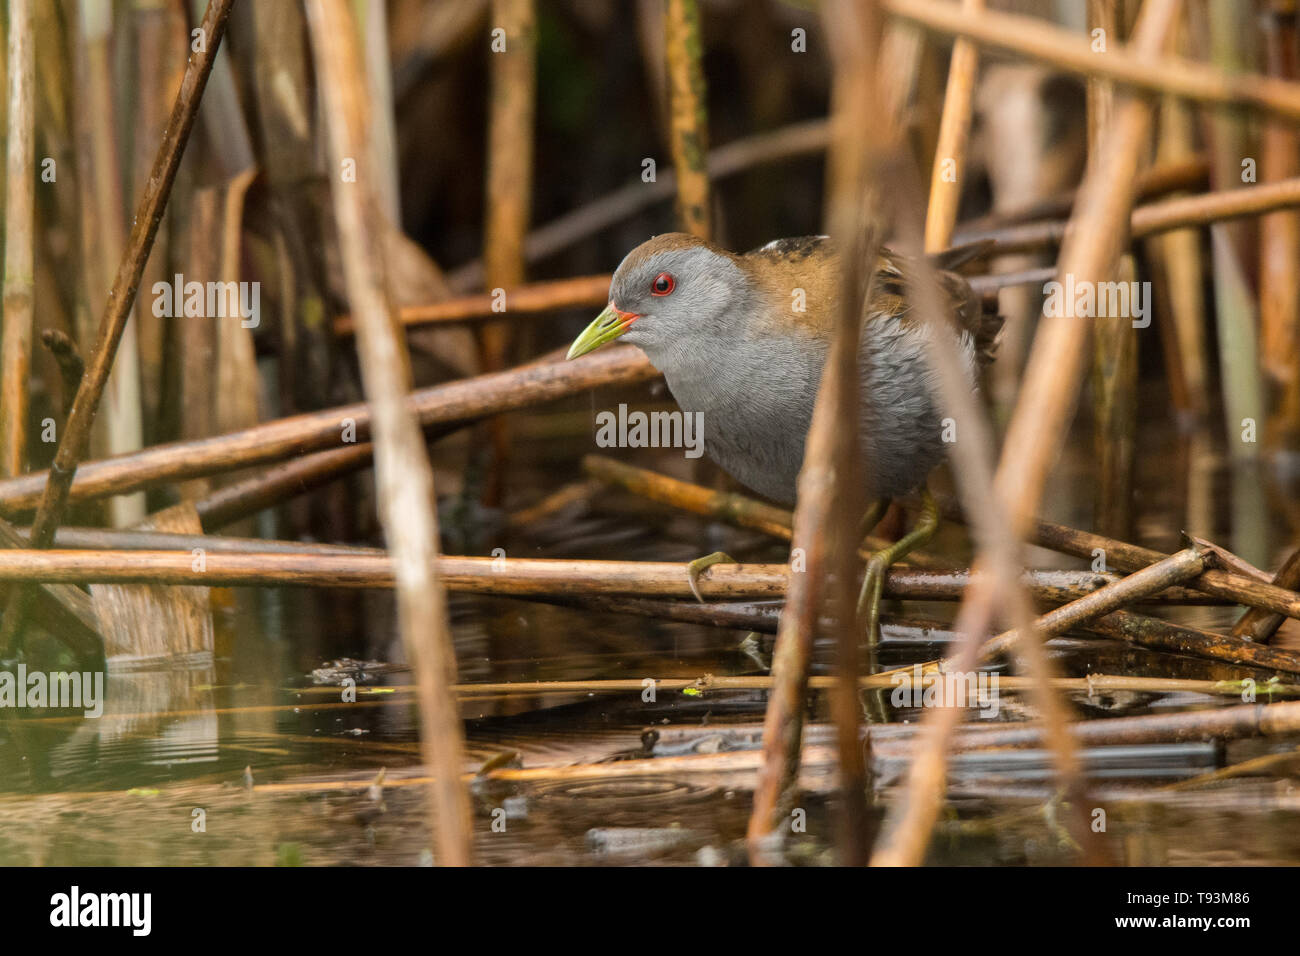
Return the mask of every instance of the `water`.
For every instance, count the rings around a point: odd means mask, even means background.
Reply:
[[[388,594],[246,589],[214,593],[215,654],[186,666],[113,673],[104,717],[4,712],[0,727],[0,864],[413,865],[428,861],[429,836],[413,698]],[[706,692],[702,698],[660,691],[652,702],[634,690],[608,694],[500,694],[464,699],[470,774],[491,761],[496,771],[473,782],[476,858],[487,864],[728,864],[741,862],[765,696],[757,691]],[[1114,857],[1127,865],[1293,863],[1300,859],[1295,739],[1089,750],[1084,755]],[[461,680],[466,682],[665,678],[757,673],[757,664],[737,647],[744,633],[481,596],[453,595],[451,610]],[[744,561],[782,561],[784,546],[635,501],[618,492],[601,492],[517,532],[504,531],[499,515],[443,504],[449,535],[476,554],[501,544],[511,556],[681,560],[722,548]],[[1075,861],[1045,752],[963,754],[952,761],[950,811],[940,821],[928,858],[935,864],[1049,864]],[[1169,429],[1154,423],[1139,456],[1138,539],[1171,551],[1185,526],[1245,550],[1224,531],[1233,511],[1215,494],[1198,527],[1185,483],[1168,480],[1178,449]],[[525,506],[577,475],[575,463],[590,446],[590,399],[521,419],[518,434],[549,437],[519,442],[512,506]],[[817,696],[807,741],[798,832],[787,834],[784,851],[792,864],[834,861],[835,763],[824,693]],[[1059,670],[1237,680],[1248,671],[1072,636],[1051,645]],[[894,667],[941,656],[945,632],[892,627],[898,616],[945,620],[952,605],[918,604],[892,607],[882,660]],[[1093,718],[1237,703],[1232,697],[1114,693],[1072,698],[1080,715]],[[1065,460],[1044,504],[1047,516],[1086,527],[1091,492],[1087,458]],[[882,744],[873,750],[872,831],[878,828],[906,768],[906,752]],[[360,678],[356,702],[343,702],[340,688],[312,684],[310,673],[338,656],[385,663]],[[711,483],[713,471],[664,454],[615,452],[622,459]],[[1238,613],[1216,607],[1171,610],[1178,621],[1223,627]],[[1200,775],[1249,758],[1258,769],[1233,780],[1189,786]],[[1208,488],[1230,486],[1224,463],[1212,460],[1178,467],[1209,476]],[[949,526],[932,550],[965,558],[965,532]],[[1002,721],[1034,717],[1023,696],[1003,691]],[[1034,552],[1044,566],[1079,567],[1080,562]],[[818,645],[817,672],[826,674],[830,648]],[[1086,448],[1086,427],[1070,445]]]

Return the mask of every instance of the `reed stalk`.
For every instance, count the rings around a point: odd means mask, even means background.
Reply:
[[[370,436],[371,412],[364,402],[277,419],[225,435],[200,440],[164,443],[136,453],[88,463],[79,469],[69,489],[72,500],[78,501],[163,485],[188,478],[215,475],[255,465],[282,461],[310,451],[343,450],[345,431],[354,426],[356,441],[363,444]],[[607,349],[572,363],[548,362],[411,392],[406,401],[422,427],[452,425],[573,395],[601,385],[644,382],[659,375],[640,352],[630,347]],[[11,514],[35,507],[47,484],[48,472],[34,472],[16,479],[0,480],[0,514]]]
[[[465,761],[460,715],[448,689],[455,681],[455,660],[451,642],[445,592],[435,567],[439,541],[432,472],[417,422],[405,400],[410,389],[410,359],[395,323],[382,256],[382,222],[372,180],[382,172],[361,165],[366,154],[364,112],[359,98],[366,88],[363,69],[355,45],[347,41],[355,34],[345,0],[308,0],[308,22],[325,111],[330,157],[337,177],[350,161],[359,165],[355,184],[330,179],[349,300],[357,320],[363,382],[373,418],[377,487],[381,519],[396,576],[399,626],[419,690],[422,753],[435,778],[429,789],[430,824],[435,836],[438,862],[461,867],[470,864],[473,829],[468,794],[458,778]]]
[[[7,164],[6,168],[3,314],[0,318],[0,476],[20,475],[26,468],[28,435],[29,383],[32,360],[35,220],[34,207],[35,181],[34,44],[31,0],[8,0],[8,47]]]
[[[113,22],[112,5],[80,0],[78,11],[79,40],[78,44],[77,105],[79,184],[85,209],[93,211],[82,219],[83,277],[85,300],[92,310],[108,291],[110,301],[118,286],[110,278],[123,260],[125,184],[120,161],[120,149],[110,45]],[[143,432],[137,327],[128,310],[113,352],[113,360],[103,387],[103,411],[97,432],[91,439],[104,455],[126,453],[143,447]],[[110,521],[119,526],[131,525],[145,518],[144,496],[134,495],[108,502]]]
[[[1193,61],[1142,48],[1135,40],[1123,46],[1110,45],[1104,58],[1093,52],[1090,39],[1032,17],[991,11],[971,13],[943,0],[882,0],[886,12],[939,33],[968,38],[980,46],[1016,54],[1083,77],[1106,78],[1120,85],[1148,92],[1168,93],[1209,105],[1242,107],[1300,120],[1300,84],[1255,75],[1232,73]]]
[[[135,297],[197,109],[229,16],[231,0],[211,0],[199,29],[206,39],[206,49],[190,58],[165,136],[159,147],[154,167],[138,208],[123,256],[100,322],[98,335],[83,379],[62,432],[48,481],[42,480],[39,503],[33,524],[32,543],[35,548],[47,547],[67,505],[72,483],[89,441],[91,431]],[[19,589],[9,596],[0,637],[0,652],[12,646],[22,624],[25,591]]]
[[[870,290],[871,274],[864,264],[875,262],[882,234],[877,176],[896,139],[892,120],[880,107],[874,74],[881,29],[875,4],[855,5],[838,0],[823,11],[834,67],[832,118],[833,139],[828,159],[827,221],[842,254],[839,281],[839,307],[805,449],[794,516],[787,603],[781,617],[772,664],[774,682],[765,717],[763,761],[747,832],[750,860],[758,865],[769,861],[768,848],[783,820],[798,777],[803,701],[813,640],[824,596],[835,613],[837,640],[836,665],[840,688],[832,704],[836,717],[843,808],[840,852],[843,863],[857,866],[866,861],[865,807],[866,769],[858,743],[857,660],[857,622],[852,589],[857,542],[849,537],[864,509],[857,429],[843,425],[859,420],[857,349],[863,303]],[[867,114],[885,118],[871,136],[856,118]],[[830,591],[825,578],[833,571],[839,584]]]
[[[967,512],[987,519],[985,533],[980,536],[986,566],[984,576],[977,576],[961,607],[956,630],[965,635],[955,666],[968,671],[975,661],[976,643],[990,619],[996,597],[1017,593],[1007,570],[1018,558],[1008,541],[1022,536],[1040,499],[1047,472],[1063,435],[1062,425],[1076,398],[1087,326],[1072,315],[1072,306],[1065,317],[1042,317],[993,486],[987,498],[965,502]],[[1100,152],[1085,175],[1058,264],[1058,274],[1096,281],[1110,276],[1121,252],[1122,227],[1134,202],[1137,169],[1150,122],[1150,107],[1145,101],[1126,97],[1119,103]],[[874,862],[891,865],[920,863],[940,806],[946,763],[946,743],[959,717],[948,708],[938,708],[928,718],[934,727],[928,746],[909,771],[908,798],[895,806],[888,839],[874,854]],[[1164,48],[1178,4],[1175,0],[1146,0],[1134,36],[1133,48],[1144,56],[1156,56]],[[1078,769],[1068,742],[1061,736],[1061,717],[1051,718],[1052,698],[1045,693],[1038,703],[1048,705],[1048,724],[1063,777],[1078,787]],[[989,500],[995,500],[1006,513],[989,521]],[[962,442],[957,447],[970,459],[980,443]],[[1086,822],[1079,834],[1091,847]],[[1038,657],[1038,640],[1026,644]],[[967,480],[980,475],[977,467],[966,474]]]
[[[930,181],[929,204],[925,222],[925,252],[941,252],[950,246],[965,178],[966,156],[972,112],[972,97],[979,66],[979,51],[977,45],[965,38],[958,38],[954,43],[950,62],[943,110]],[[967,13],[978,13],[984,9],[984,0],[962,0],[962,10]]]
[[[536,89],[536,12],[534,0],[493,0],[491,20],[494,30],[501,31],[504,49],[494,49],[490,59],[490,101],[484,246],[485,281],[489,292],[522,286],[525,276],[524,243],[531,214],[533,165],[532,150]],[[499,506],[504,493],[504,480],[510,458],[510,438],[506,419],[496,416],[487,425],[492,450],[485,503]],[[489,372],[505,369],[512,336],[510,322],[496,321],[477,328],[483,369]],[[506,299],[506,315],[510,313],[510,300]]]
[[[677,218],[682,230],[706,239],[711,238],[711,200],[707,165],[708,135],[706,92],[702,63],[703,47],[699,8],[696,0],[667,0],[664,20],[666,57],[670,112],[670,143],[676,180],[676,202]]]
[[[1300,452],[1300,283],[1296,282],[1296,263],[1300,261],[1300,211],[1284,211],[1262,217],[1259,224],[1259,290],[1260,360],[1273,394],[1267,438],[1270,450],[1289,462]],[[1300,78],[1300,30],[1297,26],[1297,7],[1294,0],[1272,0],[1258,19],[1263,33],[1265,66],[1269,75],[1289,82]],[[1260,176],[1266,182],[1300,175],[1300,139],[1293,124],[1274,121],[1266,123],[1262,134]]]

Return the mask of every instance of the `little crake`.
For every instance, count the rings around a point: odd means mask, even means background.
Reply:
[[[832,243],[822,236],[778,240],[744,255],[733,254],[690,235],[673,233],[654,237],[628,254],[614,274],[609,305],[572,344],[570,360],[618,338],[639,347],[663,374],[676,401],[685,411],[703,413],[706,452],[740,483],[785,505],[793,502],[808,429],[837,311],[840,266]],[[859,427],[869,487],[875,496],[894,497],[916,490],[944,454],[942,415],[934,400],[933,377],[926,355],[926,336],[934,333],[909,309],[906,260],[884,249],[879,257],[861,331],[859,351],[862,403]],[[936,257],[945,312],[966,360],[973,389],[978,366],[991,359],[1001,319],[985,309],[964,279],[948,270],[986,249],[966,246]]]

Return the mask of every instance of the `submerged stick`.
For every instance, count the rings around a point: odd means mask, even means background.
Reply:
[[[1122,717],[1076,723],[1071,730],[1079,744],[1090,746],[1106,746],[1193,741],[1212,739],[1224,740],[1288,735],[1300,731],[1300,702],[1282,702],[1268,705],[1254,704],[1148,716]],[[1036,724],[1022,727],[998,728],[987,733],[958,740],[956,746],[961,751],[987,747],[1024,748],[1040,746],[1042,729]]]
[[[1232,631],[1233,636],[1267,644],[1285,619],[1284,615],[1252,607],[1235,624]],[[1300,586],[1300,549],[1295,549],[1272,580],[1273,585],[1288,590],[1293,590]]]
[[[1270,647],[1242,638],[1219,634],[1123,610],[1119,610],[1093,621],[1079,625],[1083,630],[1148,648],[1193,656],[1225,663],[1295,674],[1300,672],[1300,655],[1288,650]]]

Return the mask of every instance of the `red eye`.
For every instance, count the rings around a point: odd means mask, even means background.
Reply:
[[[672,292],[675,286],[675,281],[672,275],[666,272],[662,272],[653,281],[651,285],[651,294],[655,296],[665,296]]]

